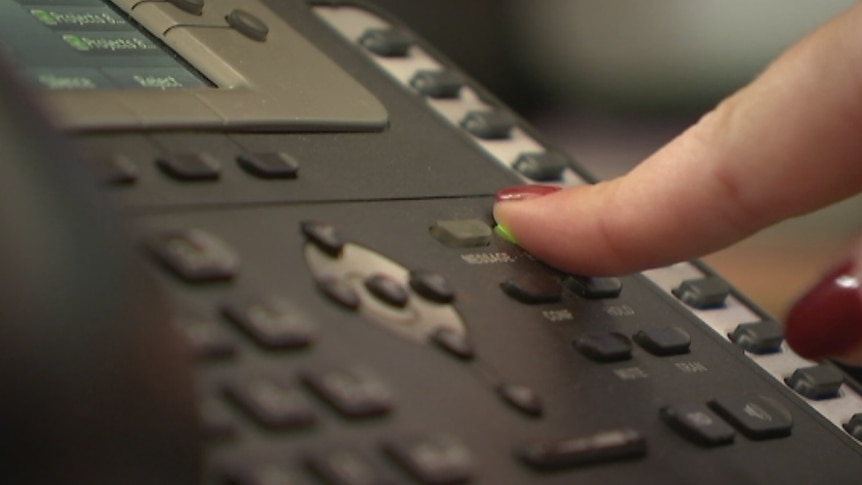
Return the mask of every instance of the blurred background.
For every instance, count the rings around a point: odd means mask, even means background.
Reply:
[[[751,80],[784,49],[822,23],[855,3],[851,0],[652,0],[648,2],[615,0],[371,0],[396,15],[542,131],[602,180],[621,175],[692,123],[723,98]],[[862,197],[857,197],[813,214],[781,223],[721,252],[705,256],[705,260],[776,317],[782,317],[795,298],[813,284],[862,232]]]

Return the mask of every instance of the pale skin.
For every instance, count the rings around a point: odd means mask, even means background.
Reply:
[[[862,191],[862,2],[825,25],[789,49],[749,85],[727,98],[698,122],[623,177],[594,185],[570,188],[531,199],[495,204],[495,219],[513,235],[519,245],[551,265],[573,273],[593,275],[621,275],[701,256],[725,247],[779,221],[811,212]],[[862,365],[862,343],[840,358]]]
[[[590,186],[572,188],[532,200],[497,204],[494,217],[511,231],[521,246],[555,267],[582,274],[616,276],[704,255],[735,242],[781,220],[813,211],[862,191],[862,3],[827,24],[792,47],[755,80],[705,115],[701,120],[623,177]]]

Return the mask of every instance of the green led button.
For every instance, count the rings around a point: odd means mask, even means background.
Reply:
[[[513,244],[518,244],[511,232],[504,225],[499,224],[494,227],[494,232],[500,237],[509,242]]]

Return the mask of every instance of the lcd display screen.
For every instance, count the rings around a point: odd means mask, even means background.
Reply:
[[[213,87],[211,83],[162,43],[136,24],[107,0],[0,0],[0,55],[10,60],[20,71],[22,76],[47,89],[73,90],[78,89],[150,89],[161,90],[183,88]]]

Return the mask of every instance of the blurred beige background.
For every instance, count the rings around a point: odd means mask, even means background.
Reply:
[[[373,0],[399,17],[523,115],[600,178],[619,176],[666,142],[722,99],[752,79],[782,50],[826,20],[857,2],[848,0],[482,0]],[[705,260],[779,319],[794,299],[817,279],[862,231],[862,196],[817,213],[782,223],[719,253],[705,256]]]

